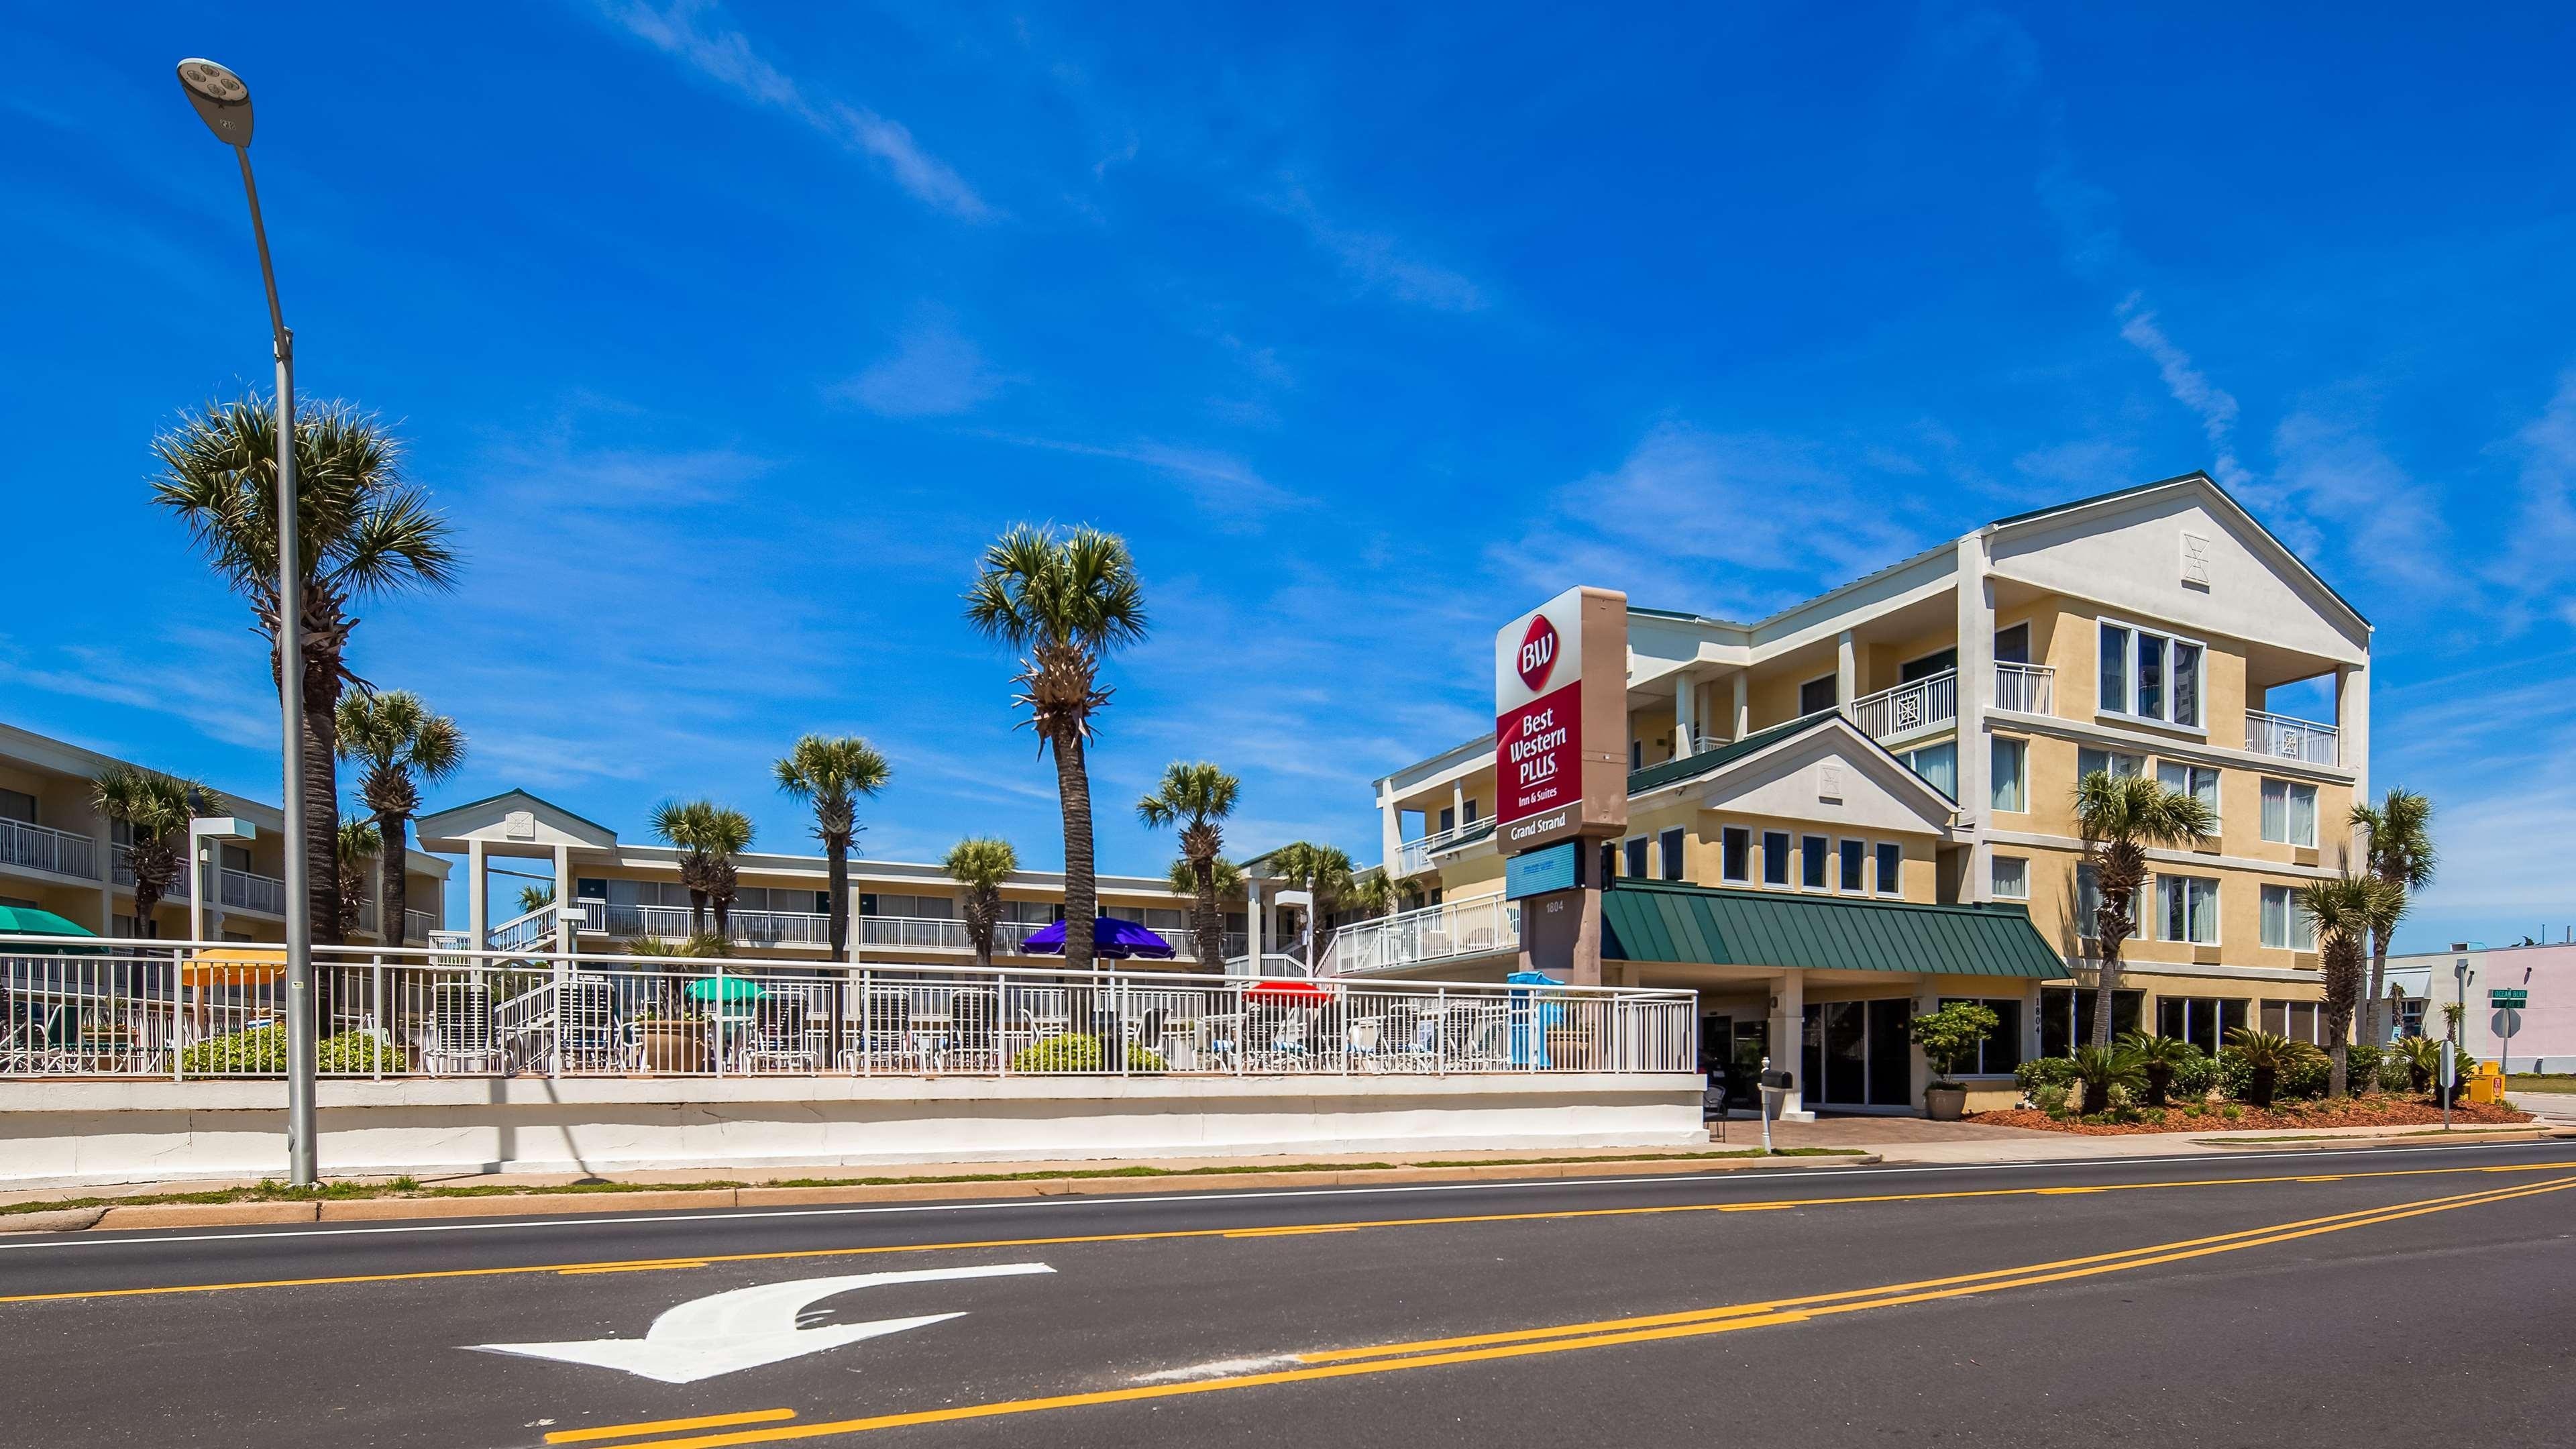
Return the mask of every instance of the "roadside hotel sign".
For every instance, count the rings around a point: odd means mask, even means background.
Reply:
[[[1626,825],[1626,595],[1613,591],[1578,586],[1506,624],[1496,635],[1496,818],[1499,850],[1508,857],[1566,836],[1611,836]]]

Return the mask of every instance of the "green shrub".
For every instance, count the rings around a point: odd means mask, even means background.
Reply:
[[[2022,1093],[2036,1104],[2038,1088],[2047,1087],[2067,1088],[2077,1079],[2076,1064],[2071,1056],[2033,1058],[2023,1061],[2015,1070],[2016,1081]]]
[[[2383,1056],[2380,1047],[2363,1043],[2353,1043],[2347,1047],[2347,1090],[2356,1093],[2371,1091],[2376,1087]]]
[[[2231,1103],[2220,1108],[2220,1115],[2225,1119],[2233,1121],[2240,1118],[2242,1114],[2242,1108]]]
[[[2273,1088],[2273,1101],[2282,1102],[2323,1097],[2328,1082],[2329,1062],[2323,1052],[2311,1051],[2298,1055],[2278,1068]],[[2217,1084],[2223,1096],[2232,1101],[2251,1101],[2254,1072],[2244,1055],[2232,1047],[2222,1051],[2217,1067]]]
[[[287,1069],[286,1029],[280,1024],[213,1038],[192,1045],[180,1051],[180,1071],[190,1074],[283,1074]],[[320,1040],[316,1045],[316,1072],[323,1074],[368,1073],[379,1070],[391,1073],[407,1071],[408,1057],[400,1047],[382,1041],[368,1032],[351,1031]]]
[[[1999,1019],[1994,1011],[1974,1001],[1953,1001],[1932,1012],[1913,1017],[1907,1024],[1908,1036],[1922,1049],[1937,1073],[1936,1086],[1957,1086],[1953,1075],[1974,1063],[1978,1046],[1998,1027]]]
[[[2403,1057],[2393,1055],[2379,1064],[2376,1078],[2379,1091],[2395,1093],[2412,1091],[2412,1072],[2409,1062]]]
[[[1099,1038],[1086,1034],[1064,1034],[1043,1038],[1013,1055],[1010,1070],[1026,1073],[1066,1072],[1097,1072],[1105,1069],[1106,1054]],[[1167,1066],[1159,1055],[1133,1042],[1127,1044],[1127,1069],[1132,1072],[1163,1072]]]
[[[2061,1117],[2066,1113],[2070,1092],[2066,1086],[2044,1084],[2031,1089],[2028,1095],[2033,1107],[2052,1117]]]
[[[2195,1046],[2174,1062],[2168,1092],[2173,1100],[2187,1104],[2196,1104],[2204,1100],[2217,1081],[2218,1073],[2217,1062]]]

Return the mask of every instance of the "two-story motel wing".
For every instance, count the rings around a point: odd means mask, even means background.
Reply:
[[[2004,519],[1750,625],[1641,607],[1629,610],[1629,831],[1604,847],[1605,978],[1616,983],[1697,988],[1707,1066],[1741,1100],[1763,1055],[1797,1071],[1806,1106],[1901,1109],[1920,1101],[1928,1069],[1902,1036],[1906,1018],[1954,997],[1986,1001],[2003,1021],[1972,1078],[1979,1104],[1999,1103],[2015,1063],[2080,1041],[2098,950],[2071,796],[2090,771],[2145,772],[2214,806],[2219,833],[2181,848],[2154,850],[2114,1018],[2215,1049],[2228,1028],[2251,1024],[2317,1040],[2316,940],[2295,891],[2347,862],[2349,807],[2367,790],[2369,623],[2207,476],[2195,473]],[[1386,869],[1432,903],[1394,918],[1345,927],[1331,946],[1329,972],[1489,978],[1515,965],[1520,925],[1493,838],[1494,743],[1484,735],[1377,780]],[[2323,677],[2334,681],[2332,723],[2267,711],[2271,691]]]

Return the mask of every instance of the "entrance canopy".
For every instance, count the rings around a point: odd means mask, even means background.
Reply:
[[[1995,904],[1923,904],[1624,880],[1601,894],[1605,960],[1780,968],[2056,979],[2068,975],[2064,958],[2035,930],[2023,906]]]

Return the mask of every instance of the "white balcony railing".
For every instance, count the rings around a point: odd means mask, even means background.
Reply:
[[[1518,950],[1520,906],[1497,895],[1427,907],[1376,920],[1344,926],[1332,938],[1316,973],[1321,976],[1366,974]]]
[[[1493,821],[1485,819],[1401,843],[1398,850],[1397,875],[1411,875],[1430,870],[1433,857],[1448,850],[1466,845],[1493,832]]]
[[[2053,713],[2053,669],[2047,666],[1999,661],[1995,666],[1995,709],[2041,715]]]
[[[13,819],[0,819],[0,864],[89,880],[98,879],[97,847],[93,838]]]
[[[2339,732],[2335,726],[2249,709],[2246,713],[2246,749],[2256,753],[2313,764],[2340,765]]]
[[[426,942],[438,927],[438,921],[427,911],[407,909],[405,913],[406,919],[406,940]]]
[[[1957,716],[1957,675],[1953,669],[1855,700],[1847,711],[1855,724],[1874,739],[1884,740],[1954,722]]]

